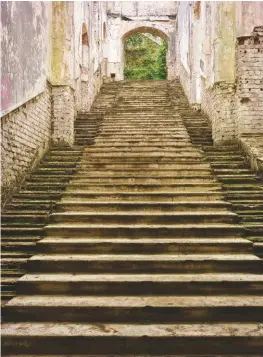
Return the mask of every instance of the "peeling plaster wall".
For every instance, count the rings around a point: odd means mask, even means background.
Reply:
[[[4,115],[1,119],[1,153],[2,175],[2,202],[3,204],[18,186],[22,183],[24,178],[32,168],[36,166],[50,145],[51,135],[51,89],[48,83],[51,67],[51,42],[52,4],[47,2],[1,2],[1,32],[2,36],[1,51],[1,110]]]
[[[263,25],[263,5],[262,1],[237,1],[236,4],[236,33],[237,37],[250,36],[253,31],[255,27]]]
[[[250,37],[255,26],[263,26],[263,2],[208,2],[184,2],[179,2],[177,25],[177,75],[180,79],[185,92],[192,104],[198,104],[211,120],[214,143],[228,142],[239,139],[242,133],[252,133],[258,130],[262,131],[263,126],[261,105],[262,101],[262,93],[261,86],[262,74],[260,69],[262,60],[261,44],[253,44],[250,39],[245,47],[241,44],[237,45],[237,40],[244,36]],[[240,103],[241,96],[250,97],[251,103]]]
[[[6,86],[6,94],[2,104],[1,113],[4,115],[28,101],[45,90],[47,74],[49,70],[49,65],[48,56],[50,52],[50,39],[49,34],[50,30],[51,4],[47,2],[38,1],[34,2],[26,1],[25,2],[19,1],[3,1],[1,5],[1,84]]]
[[[116,80],[123,80],[124,62],[123,41],[124,37],[128,38],[129,35],[138,32],[148,32],[159,36],[164,39],[168,40],[167,68],[168,70],[168,79],[175,79],[176,45],[175,19],[177,11],[177,2],[151,2],[147,1],[143,2],[129,1],[131,2],[108,2],[108,17],[109,35],[106,51],[108,55],[107,60],[108,65],[107,72],[107,78],[114,74]]]
[[[74,121],[77,110],[89,110],[106,74],[105,61],[103,52],[107,33],[106,8],[106,2],[59,2],[38,2],[1,2],[2,61],[1,96],[4,113],[9,113],[1,119],[2,131],[2,201],[5,202],[16,188],[22,183],[25,177],[38,163],[48,149],[51,143],[58,145],[74,145]],[[82,27],[84,23],[87,28],[89,43],[85,64],[83,61]]]
[[[108,36],[107,14],[106,13],[107,7],[106,2],[75,2],[75,7],[74,22],[76,27],[75,32],[75,41],[76,45],[75,50],[75,77],[76,105],[77,111],[85,111],[89,110],[101,85],[106,74],[105,44],[107,40]],[[88,45],[85,49],[82,44],[82,24],[85,24],[87,29]],[[85,58],[82,51],[86,51]]]

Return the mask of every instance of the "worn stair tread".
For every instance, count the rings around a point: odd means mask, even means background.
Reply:
[[[4,323],[2,326],[2,337],[15,336],[32,336],[46,337],[50,336],[54,337],[59,336],[73,336],[88,337],[92,336],[100,337],[104,336],[137,337],[143,337],[148,336],[153,338],[158,337],[215,337],[228,336],[235,337],[239,336],[247,338],[251,336],[259,337],[263,337],[263,324],[255,323],[242,323],[244,324],[232,323],[225,324],[219,323],[195,324],[136,324],[106,324],[102,326],[94,324],[84,324],[70,323],[66,324],[60,323],[28,323]]]
[[[263,274],[241,273],[211,273],[189,274],[138,274],[140,275],[132,274],[90,274],[78,273],[80,274],[58,273],[42,274],[26,274],[18,280],[21,282],[36,282],[38,283],[42,281],[51,282],[100,282],[98,281],[107,282],[162,282],[160,283],[169,282],[228,282],[263,282]]]
[[[261,261],[261,259],[252,254],[208,254],[210,255],[202,254],[158,254],[154,255],[150,254],[111,254],[74,254],[37,254],[28,259],[31,261],[53,261],[57,262],[62,261],[104,261],[151,261],[155,262],[160,261],[213,261],[239,261],[243,262],[250,261]]]
[[[144,208],[148,206],[151,207],[157,207],[155,208],[162,207],[175,208],[185,206],[185,205],[189,207],[193,206],[195,207],[200,205],[204,210],[208,207],[227,208],[233,206],[229,203],[224,201],[217,200],[217,201],[187,201],[172,202],[166,201],[160,203],[148,201],[141,201],[123,202],[111,200],[110,202],[100,201],[95,201],[97,202],[85,200],[79,201],[62,198],[62,200],[57,203],[56,207],[62,206],[67,205],[65,206],[74,205],[90,205],[92,208],[98,206],[104,206],[108,207],[108,206],[112,207],[116,205],[124,208],[127,207],[131,207],[140,205]]]
[[[64,217],[65,219],[70,216],[77,217],[93,216],[96,217],[100,216],[111,217],[109,216],[116,217],[130,216],[134,217],[139,216],[137,217],[146,216],[155,217],[170,216],[175,217],[186,216],[194,216],[198,217],[202,216],[221,217],[237,217],[236,213],[229,211],[221,212],[205,211],[199,212],[193,211],[189,211],[171,212],[173,213],[167,212],[157,213],[154,211],[152,212],[136,211],[136,213],[132,212],[113,212],[115,213],[109,212],[95,212],[91,211],[89,212],[85,210],[80,212],[72,211],[60,212],[56,213],[52,213],[52,217]]]
[[[157,243],[159,244],[172,243],[180,245],[183,244],[197,244],[195,243],[202,244],[230,244],[235,243],[248,245],[246,244],[252,244],[247,239],[243,238],[235,238],[231,237],[223,238],[181,238],[180,240],[171,238],[167,239],[157,238],[159,239],[153,238],[101,238],[77,238],[79,237],[73,238],[68,238],[50,237],[46,237],[40,241],[36,244],[52,243],[57,244],[66,244],[70,243],[79,244],[92,244],[97,243],[95,244],[112,243],[121,243],[126,244],[124,243],[134,244],[141,243],[146,244]]]
[[[59,224],[50,224],[44,228],[47,230],[49,229],[60,228],[82,228],[86,229],[91,228],[107,228],[107,226],[119,228],[123,227],[128,228],[147,228],[151,227],[160,228],[164,228],[167,226],[163,225],[150,223],[152,224],[135,224],[131,225],[127,224],[127,225],[118,224],[112,223],[114,224],[107,223],[107,225],[103,224],[89,224],[77,223],[73,224],[69,223],[63,223]],[[189,224],[185,223],[187,224],[177,224],[169,225],[168,229],[173,228],[183,229],[184,228],[218,228],[219,230],[222,228],[229,228],[238,229],[242,230],[242,226],[235,224],[219,223],[193,224]],[[259,226],[262,227],[262,225]]]
[[[178,296],[174,295],[164,296],[113,296],[109,297],[97,296],[53,296],[43,295],[37,296],[18,296],[8,303],[7,306],[14,307],[48,306],[81,307],[91,307],[95,306],[108,307],[159,307],[165,306],[174,307],[182,307],[186,308],[197,307],[241,307],[250,306],[263,307],[263,297],[250,295],[228,296]]]

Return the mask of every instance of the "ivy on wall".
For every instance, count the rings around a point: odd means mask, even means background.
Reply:
[[[157,80],[166,79],[167,77],[166,59],[167,47],[167,41],[162,40],[158,37],[155,39],[152,35],[149,37],[145,34],[135,34],[125,41],[124,45],[125,57],[125,64],[124,73],[125,79],[132,80],[145,80],[150,79]]]

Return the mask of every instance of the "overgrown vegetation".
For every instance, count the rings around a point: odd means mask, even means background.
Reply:
[[[125,67],[124,71],[125,79],[143,80],[150,79],[159,80],[167,78],[166,57],[167,49],[167,41],[162,40],[158,37],[156,38],[152,36],[147,36],[147,34],[135,34],[125,41],[124,45],[125,57]]]

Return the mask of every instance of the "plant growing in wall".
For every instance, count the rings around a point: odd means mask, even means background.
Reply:
[[[148,37],[147,34],[135,34],[125,41],[124,45],[125,57],[125,67],[124,71],[125,79],[147,80],[152,79],[157,80],[166,79],[167,77],[166,59],[167,47],[167,42],[159,39],[155,41],[154,36]]]

